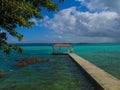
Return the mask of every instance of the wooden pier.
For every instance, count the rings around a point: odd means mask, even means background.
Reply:
[[[83,69],[90,77],[91,78],[95,81],[93,82],[95,82],[102,88],[97,90],[120,90],[120,80],[119,80],[106,72],[103,70],[99,68],[93,64],[84,59],[77,55],[73,53],[69,53],[68,55]]]

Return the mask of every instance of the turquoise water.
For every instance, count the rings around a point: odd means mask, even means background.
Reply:
[[[51,47],[49,46],[23,46],[25,53],[22,55],[20,55],[14,52],[9,55],[6,55],[1,52],[0,55],[0,71],[4,72],[3,71],[7,73],[7,76],[4,78],[0,78],[0,90],[96,90],[93,84],[86,79],[80,69],[73,60],[71,60],[68,56],[64,55],[51,55]],[[14,64],[23,58],[25,58],[26,57],[34,57],[45,58],[49,58],[49,62],[47,62],[35,64],[30,65],[26,67],[19,68],[14,66]]]
[[[51,53],[52,49],[51,46],[22,46],[23,49],[24,47],[24,54],[22,55],[20,55],[14,52],[9,55],[5,55],[4,53],[0,52],[0,71],[4,71],[7,72],[7,77],[3,78],[0,78],[0,90],[96,90],[94,86],[86,79],[77,65],[67,56],[62,55],[58,56],[52,56]],[[74,52],[84,58],[101,68],[114,76],[119,79],[120,79],[120,54],[119,56],[120,50],[120,45],[118,44],[86,44],[82,45],[80,44],[76,44],[78,45],[74,45]],[[23,58],[25,58],[26,57],[31,57],[48,58],[51,60],[48,62],[36,64],[31,65],[27,67],[21,68],[17,68],[13,65],[17,62]]]
[[[97,66],[101,68],[107,72],[111,74],[115,77],[119,79],[120,79],[120,44],[90,44],[92,45],[87,44],[89,45],[84,45],[74,46],[74,49],[75,53],[86,59],[91,62]]]

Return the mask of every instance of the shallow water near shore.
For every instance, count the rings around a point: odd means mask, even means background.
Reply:
[[[83,74],[79,68],[73,60],[72,60],[67,56],[51,56],[50,61],[48,62],[41,63],[29,65],[30,66],[18,68],[19,67],[11,67],[12,71],[7,70],[8,74],[9,75],[5,78],[2,78],[0,81],[0,90],[33,90],[95,90],[95,87],[85,78]]]
[[[47,45],[45,46],[37,46],[33,45],[31,46],[22,46],[24,49],[25,50],[23,55],[20,55],[14,52],[9,55],[5,55],[4,53],[0,52],[0,69],[1,71],[5,71],[7,72],[7,76],[4,78],[0,78],[0,90],[46,90],[96,90],[94,86],[94,85],[91,84],[82,73],[78,66],[77,67],[76,63],[67,56],[65,55],[51,55],[52,47]],[[120,50],[120,46],[119,44],[111,45],[106,44],[102,45],[96,44],[91,45],[87,44],[83,45],[79,44],[73,46],[74,50],[74,52],[101,68],[103,69],[117,78],[120,79],[120,55],[119,56]],[[31,57],[46,58],[50,58],[48,59],[51,61],[42,63],[34,64],[30,65],[26,67],[20,68],[14,66],[15,63],[26,57]]]

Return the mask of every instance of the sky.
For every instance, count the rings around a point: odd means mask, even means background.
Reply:
[[[65,0],[65,2],[59,4],[59,11],[57,12],[48,12],[45,8],[43,12],[40,13],[45,17],[42,19],[40,19],[32,18],[31,21],[35,21],[33,22],[37,23],[30,28],[27,28],[19,27],[16,29],[19,33],[24,34],[24,37],[22,41],[20,42],[19,43],[120,43],[120,0]],[[9,37],[8,41],[11,43],[18,43],[17,38],[15,38],[11,36],[7,36]]]

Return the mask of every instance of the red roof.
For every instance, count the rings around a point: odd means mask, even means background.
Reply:
[[[69,44],[55,44],[54,46],[65,47],[69,47],[73,45]]]

